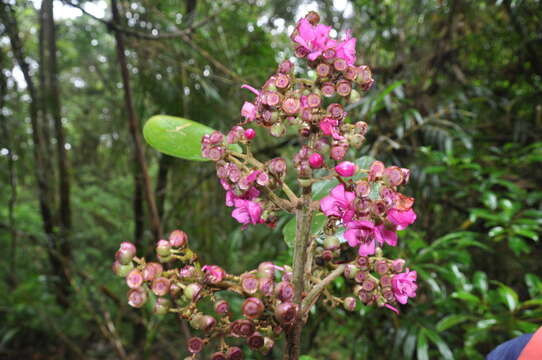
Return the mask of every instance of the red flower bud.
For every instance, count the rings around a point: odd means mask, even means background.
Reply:
[[[344,161],[340,163],[335,167],[335,170],[340,176],[345,177],[350,177],[354,175],[356,173],[357,169],[357,165],[349,161]]]
[[[231,330],[232,335],[239,337],[247,337],[253,334],[255,330],[255,326],[253,322],[250,320],[244,319],[240,319],[233,322],[230,327],[230,332]]]
[[[243,302],[242,308],[243,315],[250,319],[255,319],[261,316],[265,308],[263,303],[259,298],[251,297],[247,299]]]
[[[155,279],[156,277],[160,276],[163,271],[163,267],[161,264],[154,262],[150,262],[146,264],[142,272],[144,280],[147,281],[151,281]]]
[[[252,274],[244,273],[246,274],[241,275],[241,286],[244,292],[248,294],[254,294],[257,292],[259,284],[258,280],[256,276]]]
[[[322,167],[324,163],[324,161],[323,156],[318,153],[313,153],[310,157],[309,159],[309,163],[310,167],[314,169],[318,169]]]
[[[199,353],[203,350],[204,345],[204,341],[201,338],[197,337],[193,337],[188,340],[188,350],[189,352],[194,354]]]
[[[270,173],[273,174],[278,177],[281,178],[285,175],[287,167],[286,162],[284,159],[280,158],[275,158],[271,160],[270,160],[267,165],[268,168]]]
[[[389,267],[386,261],[382,260],[378,261],[376,261],[375,266],[375,271],[380,275],[386,274],[388,272],[389,268]]]
[[[254,129],[250,128],[249,128],[245,130],[244,134],[247,140],[251,140],[255,137],[256,133]]]
[[[295,292],[293,285],[289,282],[285,281],[280,281],[275,288],[275,293],[278,299],[284,302],[287,302],[292,300],[294,296],[294,292]]]
[[[217,284],[221,282],[224,278],[226,274],[224,270],[220,267],[216,265],[206,265],[201,269],[204,273],[205,277],[204,278],[205,282],[212,284]]]
[[[291,61],[287,60],[285,60],[280,64],[278,68],[278,72],[285,74],[290,73],[293,69],[294,65]]]
[[[259,349],[263,347],[265,342],[264,338],[260,333],[256,332],[247,339],[247,343],[250,348],[254,350]]]
[[[274,288],[274,280],[270,278],[260,278],[259,281],[259,290],[262,295],[266,296],[270,296],[273,294]]]
[[[364,290],[369,292],[374,290],[376,287],[376,282],[371,279],[365,279],[367,280],[363,281],[362,286]]]
[[[244,355],[243,351],[240,348],[236,347],[231,347],[226,351],[227,360],[242,360],[244,359]]]
[[[380,278],[380,283],[381,287],[391,287],[392,285],[392,277],[387,275],[385,275]]]
[[[213,360],[227,360],[226,354],[225,354],[221,352],[216,352],[212,354],[210,359]]]
[[[350,264],[348,264],[345,266],[344,273],[345,278],[350,279],[355,279],[356,275],[359,273],[360,269],[356,265]]]

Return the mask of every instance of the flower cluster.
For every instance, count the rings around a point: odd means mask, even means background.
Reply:
[[[227,273],[217,265],[201,265],[196,254],[189,248],[187,234],[180,230],[176,230],[170,233],[169,240],[159,240],[156,246],[156,254],[159,262],[149,262],[136,256],[136,247],[131,243],[123,242],[116,254],[113,269],[116,274],[124,278],[129,289],[127,296],[129,306],[139,308],[150,302],[154,313],[161,315],[168,313],[176,313],[201,335],[189,339],[187,346],[190,353],[198,355],[209,342],[218,340],[220,351],[213,354],[210,359],[242,359],[244,352],[238,345],[244,343],[251,349],[265,354],[270,351],[276,340],[297,316],[298,308],[292,301],[294,290],[291,280],[291,270],[288,266],[282,267],[269,262],[263,262],[255,269],[236,276]],[[236,319],[228,301],[221,298],[225,289],[244,298],[240,311],[241,315]],[[198,305],[209,301],[213,303],[214,314],[205,313],[199,309]],[[231,339],[232,344],[228,345],[227,339]]]

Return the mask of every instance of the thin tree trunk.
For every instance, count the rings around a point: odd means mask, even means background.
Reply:
[[[58,233],[59,251],[60,255],[66,260],[65,266],[69,267],[69,259],[71,259],[71,245],[69,241],[69,235],[72,228],[70,194],[71,190],[69,174],[69,168],[64,130],[63,128],[61,115],[60,92],[58,82],[58,71],[56,54],[57,50],[56,45],[56,34],[53,11],[53,0],[42,0],[41,11],[42,41],[43,55],[41,67],[41,71],[44,75],[46,87],[42,88],[46,107],[43,108],[44,118],[51,116],[53,121],[56,140],[58,174],[59,178],[58,186],[59,202],[59,218],[60,232]]]
[[[162,219],[164,213],[167,190],[168,176],[170,168],[173,162],[173,157],[169,156],[165,154],[162,154],[159,161],[159,167],[155,192],[156,196],[156,200],[158,212],[160,219]]]
[[[9,37],[14,56],[23,74],[27,87],[30,98],[29,109],[32,130],[34,165],[36,178],[38,189],[38,196],[44,231],[48,238],[49,242],[48,256],[52,267],[53,275],[57,276],[60,280],[56,282],[54,288],[57,301],[60,305],[67,306],[67,297],[69,293],[69,279],[64,267],[63,259],[57,256],[57,243],[54,231],[54,224],[53,213],[48,200],[50,192],[49,184],[47,180],[46,174],[49,169],[44,166],[45,162],[44,159],[47,155],[44,141],[38,118],[38,99],[36,89],[32,78],[30,75],[30,68],[25,56],[21,40],[19,37],[19,29],[15,14],[12,6],[3,1],[0,4],[0,16]]]
[[[140,125],[134,110],[129,76],[125,51],[124,38],[122,32],[113,29],[115,35],[117,54],[123,85],[125,106],[128,118],[130,132],[133,140],[135,154],[143,179],[144,193],[148,207],[152,230],[155,240],[161,239],[161,231],[160,220],[153,192],[150,178],[145,158],[142,140],[140,133]],[[112,0],[112,5],[113,23],[117,25],[121,24],[119,13],[116,0]]]
[[[138,166],[134,166],[134,194],[133,201],[134,223],[134,243],[138,249],[141,247],[143,242],[144,228],[144,206],[143,183],[141,173]]]

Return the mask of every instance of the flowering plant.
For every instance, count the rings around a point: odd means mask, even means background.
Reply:
[[[150,262],[135,256],[136,248],[128,242],[120,245],[113,268],[118,275],[125,277],[129,288],[128,301],[132,307],[141,307],[151,298],[156,314],[176,313],[201,334],[188,340],[188,350],[194,360],[205,346],[215,343],[219,346],[210,359],[243,359],[242,342],[254,351],[269,352],[280,337],[285,336],[284,359],[299,359],[301,332],[310,310],[322,297],[329,306],[341,306],[348,311],[354,311],[360,302],[366,305],[377,305],[399,313],[398,307],[416,295],[416,272],[405,268],[405,260],[383,257],[385,247],[397,245],[397,231],[403,230],[415,221],[416,215],[412,208],[414,199],[398,192],[398,187],[408,182],[410,170],[373,161],[367,169],[347,158],[350,149],[360,149],[369,126],[363,121],[351,122],[343,104],[356,102],[374,83],[369,67],[356,65],[356,40],[348,31],[342,40],[331,39],[331,27],[320,24],[318,14],[312,12],[299,21],[291,37],[297,58],[306,62],[314,78],[298,78],[295,64],[288,60],[282,62],[261,88],[241,86],[255,95],[254,101],[242,104],[240,122],[225,135],[217,131],[207,131],[201,140],[202,157],[216,163],[216,173],[225,192],[225,205],[232,208],[232,217],[244,227],[265,225],[273,227],[282,213],[295,214],[295,236],[292,266],[279,266],[268,261],[238,276],[227,272],[217,265],[202,265],[189,246],[187,234],[180,230],[172,231],[168,240],[157,241],[156,250],[159,262]],[[256,135],[255,127],[260,127],[276,138],[297,131],[302,144],[293,159],[275,158],[260,162],[252,153],[252,141]],[[221,295],[225,291],[236,293],[245,300],[241,307],[242,317],[235,319],[228,303]],[[349,285],[349,295],[341,298],[332,294],[328,285],[338,277],[344,277]],[[285,181],[288,170],[295,171],[298,191],[294,191]],[[213,302],[214,314],[206,313],[197,305],[204,301]],[[323,198],[318,198],[313,190],[316,185],[328,190]],[[317,217],[325,219],[317,231],[312,230]]]

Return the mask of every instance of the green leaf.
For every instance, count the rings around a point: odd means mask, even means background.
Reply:
[[[214,129],[194,121],[178,117],[163,115],[156,115],[147,120],[143,129],[143,135],[148,144],[157,150],[165,154],[188,160],[197,161],[208,161],[201,156],[201,139],[203,135],[211,133]],[[230,146],[231,149],[240,152],[243,150],[239,146],[235,144]]]
[[[425,329],[426,331],[427,336],[437,347],[442,356],[443,359],[454,359],[453,353],[448,345],[437,333],[429,329]]]
[[[530,253],[531,249],[524,239],[519,237],[513,236],[509,239],[509,246],[516,256],[520,256],[522,253],[526,253],[526,254]]]
[[[499,292],[500,295],[503,301],[508,307],[510,311],[511,311],[515,310],[518,305],[518,296],[516,292],[511,288],[505,285],[500,285]]]
[[[440,332],[444,331],[469,319],[469,316],[461,314],[453,314],[455,315],[450,315],[442,319],[438,322],[436,326],[436,330]]]
[[[417,342],[417,359],[420,360],[429,360],[428,349],[428,344],[426,334],[426,330],[422,328],[418,335]]]
[[[455,298],[461,299],[474,306],[478,305],[480,303],[480,299],[476,296],[468,292],[464,291],[460,291],[452,293],[452,297]]]
[[[312,357],[307,355],[304,355],[300,356],[299,360],[316,360]]]
[[[525,282],[528,288],[529,293],[531,297],[535,297],[542,292],[542,283],[540,279],[540,278],[533,274],[529,273],[525,275]]]
[[[483,295],[487,292],[488,288],[488,284],[487,277],[486,273],[480,271],[476,271],[473,277],[473,282],[475,286],[480,292]]]
[[[288,246],[288,247],[292,248],[294,247],[296,230],[296,218],[294,217],[289,221],[287,223],[283,229],[283,236],[284,240]],[[327,218],[324,214],[318,213],[313,217],[311,225],[311,233],[316,234],[321,231],[323,227],[326,222]]]

